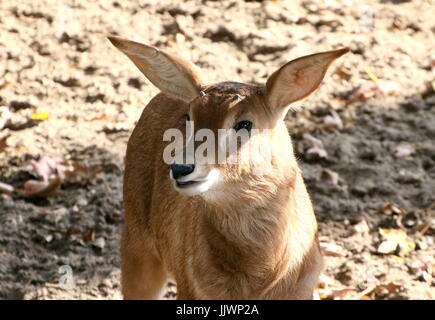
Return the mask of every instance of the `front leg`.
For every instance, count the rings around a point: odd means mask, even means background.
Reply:
[[[121,280],[123,297],[127,300],[142,300],[161,299],[163,296],[165,285],[168,279],[167,274],[160,260],[144,242],[139,239],[134,237],[135,232],[130,232],[127,227],[124,227],[122,236],[121,249]]]

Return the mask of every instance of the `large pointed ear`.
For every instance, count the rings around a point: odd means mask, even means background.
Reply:
[[[324,52],[306,56],[290,61],[272,74],[268,79],[266,85],[266,97],[268,105],[270,108],[283,110],[293,102],[300,100],[306,97],[318,87],[322,80],[330,64],[336,59],[350,50],[347,47],[342,49]]]
[[[166,53],[154,47],[117,37],[113,36],[108,37],[112,44],[129,57],[144,75],[157,87],[163,92],[177,99],[189,102],[200,94],[202,83],[202,77],[198,69],[192,64],[177,56]]]

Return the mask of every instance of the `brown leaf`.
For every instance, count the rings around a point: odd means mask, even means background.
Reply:
[[[104,115],[99,116],[86,119],[88,121],[113,121],[113,118],[105,114],[102,114]]]
[[[350,98],[350,100],[363,100],[368,99],[376,95],[376,85],[372,83],[369,84],[366,84],[362,86],[359,87],[353,94]]]
[[[6,81],[4,82],[0,85],[0,90],[8,87],[14,85],[14,84],[15,83]]]
[[[83,236],[83,240],[86,242],[93,241],[94,239],[95,231],[96,230],[92,229],[87,232],[89,233],[87,233]]]
[[[335,72],[338,76],[347,81],[349,81],[352,77],[352,71],[351,69],[347,67],[341,66],[340,68],[339,66]]]
[[[406,210],[402,207],[397,206],[394,204],[390,202],[388,202],[384,207],[380,208],[378,212],[382,214],[390,215],[393,214],[403,215],[406,214]]]
[[[385,294],[396,293],[403,291],[404,289],[403,285],[397,283],[391,282],[387,284],[378,285],[374,290],[377,293],[381,293]]]
[[[49,180],[48,182],[44,181],[33,180],[29,180],[24,183],[24,190],[16,189],[17,192],[22,194],[28,197],[51,197],[61,184],[62,182],[58,176],[54,178]]]
[[[79,230],[76,228],[72,226],[68,228],[66,232],[66,236],[68,237],[72,237],[70,236],[75,235],[79,233]]]
[[[103,126],[102,131],[108,134],[120,132],[129,130],[129,126],[127,124],[123,123],[108,123]]]
[[[332,17],[328,17],[320,19],[319,20],[316,24],[316,26],[322,26],[324,25],[332,27],[342,26],[343,25],[341,21]]]
[[[106,215],[106,217],[107,221],[111,223],[115,223],[121,221],[122,221],[122,215],[118,212],[113,212],[111,213]]]
[[[0,138],[0,153],[5,151],[4,150],[6,149],[7,145],[7,139],[12,135],[8,134],[4,136],[5,137]]]
[[[338,173],[328,169],[323,169],[321,175],[320,180],[328,182],[334,185],[338,185],[339,180],[339,176]]]

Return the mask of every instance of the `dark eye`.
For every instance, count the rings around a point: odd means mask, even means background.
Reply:
[[[237,132],[238,131],[242,129],[246,129],[249,133],[252,127],[252,123],[251,121],[243,120],[245,121],[241,121],[234,126],[234,128]]]
[[[189,113],[188,115],[187,113],[183,115],[183,117],[186,121],[190,121],[190,118]]]

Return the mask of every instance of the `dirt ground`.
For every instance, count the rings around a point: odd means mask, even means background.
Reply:
[[[143,108],[157,91],[135,68],[132,63],[106,41],[105,35],[114,34],[175,51],[197,64],[212,82],[228,80],[263,84],[269,74],[284,63],[299,56],[346,46],[352,51],[333,64],[318,91],[291,111],[286,119],[318,219],[326,266],[318,294],[322,299],[435,299],[435,91],[435,2],[428,0],[403,1],[347,0],[313,1],[166,1],[2,0],[0,6],[0,181],[17,189],[12,194],[0,193],[0,299],[121,299],[119,280],[120,269],[119,242],[122,219],[122,183],[123,159],[128,137]],[[41,180],[41,166],[52,160],[71,168],[53,197],[35,196],[23,186],[30,180]],[[59,284],[59,266],[71,266],[75,287],[69,289]]]

